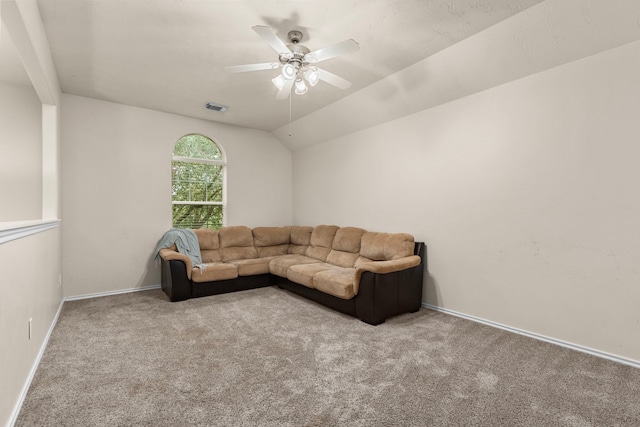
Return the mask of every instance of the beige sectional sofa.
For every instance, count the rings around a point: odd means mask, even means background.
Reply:
[[[380,324],[387,318],[401,313],[418,311],[421,306],[425,247],[408,234],[371,232],[357,227],[340,227],[332,225],[320,225],[315,227],[298,226],[249,228],[244,226],[224,227],[220,230],[202,229],[194,230],[199,242],[203,264],[195,267],[187,255],[177,252],[175,245],[158,251],[162,261],[162,288],[172,302],[186,299],[265,286],[277,285],[371,324]]]

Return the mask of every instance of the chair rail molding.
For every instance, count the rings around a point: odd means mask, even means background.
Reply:
[[[17,221],[13,222],[0,222],[0,244],[2,244],[25,237],[59,227],[61,220],[57,219],[52,220]]]

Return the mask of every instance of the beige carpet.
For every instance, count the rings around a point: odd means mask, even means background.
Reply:
[[[640,370],[423,308],[417,313],[398,316],[375,328],[277,288],[264,288],[170,304],[160,290],[66,302],[20,413],[17,426],[463,426],[640,426]]]

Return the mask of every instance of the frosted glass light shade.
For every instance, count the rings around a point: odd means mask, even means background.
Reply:
[[[278,90],[282,90],[284,87],[286,82],[283,76],[281,75],[277,75],[276,77],[272,79],[273,84],[275,85]]]
[[[315,86],[318,82],[320,78],[320,76],[317,70],[315,67],[305,71],[304,76],[307,81],[312,87]]]
[[[301,95],[305,94],[308,90],[308,89],[303,80],[301,79],[295,81],[295,92],[297,95]]]
[[[288,63],[284,65],[282,69],[281,74],[285,79],[289,80],[294,79],[297,73],[297,70],[292,64]]]

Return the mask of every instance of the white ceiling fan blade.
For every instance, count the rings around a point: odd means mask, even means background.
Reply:
[[[276,99],[279,100],[287,99],[289,95],[290,97],[292,86],[293,88],[294,81],[292,78],[291,80],[287,80],[282,90],[279,90],[276,94]]]
[[[239,73],[253,71],[267,70],[278,69],[281,64],[274,62],[264,63],[252,64],[229,66],[225,66],[225,71],[229,73]]]
[[[334,45],[324,48],[319,49],[315,51],[309,53],[304,56],[305,61],[311,63],[315,63],[329,59],[343,54],[355,52],[359,50],[359,44],[355,41],[353,39],[349,39]]]
[[[286,45],[282,40],[278,38],[274,32],[267,26],[253,26],[252,29],[261,36],[263,40],[267,42],[278,54],[282,54],[291,53],[290,49]]]
[[[319,78],[324,81],[341,89],[345,90],[351,88],[351,82],[345,79],[327,71],[322,69],[318,69]]]

